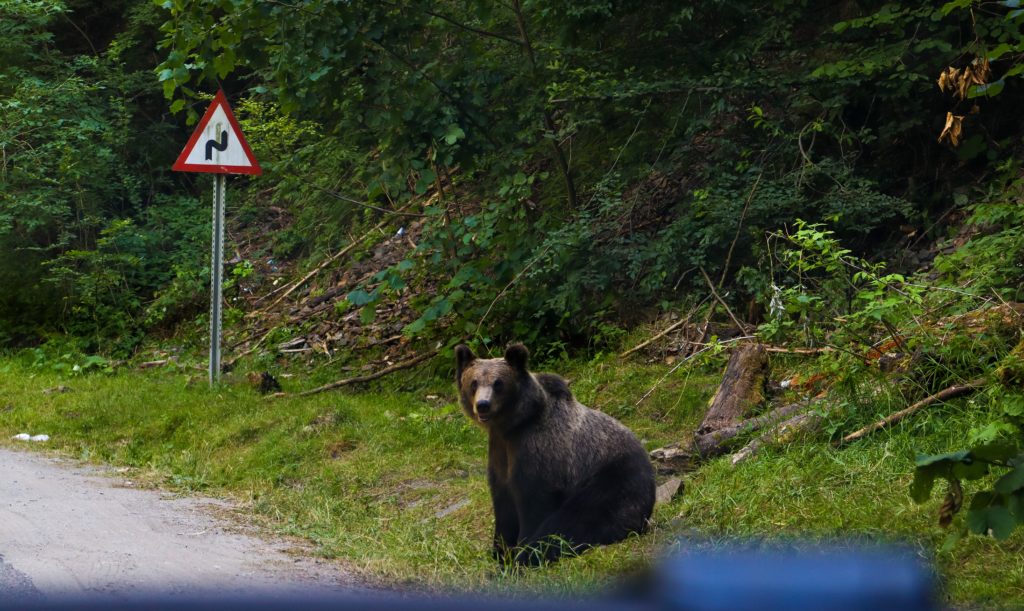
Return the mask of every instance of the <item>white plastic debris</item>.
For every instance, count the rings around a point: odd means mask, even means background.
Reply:
[[[14,435],[11,439],[23,441],[27,441],[31,439],[30,435],[26,433],[19,433],[21,434]]]
[[[39,442],[44,442],[49,440],[50,436],[46,434],[38,434],[30,437],[30,441]]]

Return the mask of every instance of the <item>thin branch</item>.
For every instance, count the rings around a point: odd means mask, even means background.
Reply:
[[[604,179],[613,173],[623,153],[637,133],[641,123],[651,103],[652,99],[648,98],[647,103],[637,119],[636,123],[633,130],[619,150],[612,164],[606,173]],[[587,203],[588,208],[600,191],[596,190],[591,196]]]
[[[836,349],[829,346],[814,348],[792,348],[773,346],[765,346],[765,351],[772,353],[777,353],[803,355],[819,355],[832,352]]]
[[[731,310],[724,300],[720,296],[710,278],[702,266],[698,269],[704,277],[712,294],[719,304],[725,308],[730,317],[740,330],[741,332],[745,332],[745,325],[739,321],[735,314]]]
[[[423,11],[429,15],[443,20],[459,28],[476,34],[501,40],[520,46],[524,44],[522,40],[503,34],[475,28],[459,22],[448,16],[428,10]]]
[[[847,435],[834,444],[837,446],[856,441],[877,431],[900,421],[908,416],[933,403],[971,392],[985,385],[985,378],[979,378],[965,383],[951,386],[925,398],[900,411],[894,413],[881,420]]]
[[[568,205],[572,211],[578,208],[578,200],[575,183],[568,160],[557,138],[559,132],[553,116],[546,104],[542,109],[542,117],[545,130],[551,135],[550,142],[556,161],[562,174],[567,192]],[[530,65],[531,71],[539,89],[545,88],[541,82],[541,74],[538,67],[533,47],[522,10],[521,0],[514,0],[512,4],[513,11],[522,42],[522,48]]]
[[[298,393],[298,396],[303,397],[338,388],[342,386],[370,381],[383,377],[393,372],[408,368],[437,355],[438,350],[432,350],[409,359],[395,364],[391,366],[370,374],[339,380],[313,389]],[[287,396],[282,394],[274,396]]]
[[[550,243],[545,248],[532,259],[494,298],[477,324],[476,332],[478,333],[483,324],[493,307],[497,302],[523,275],[527,271],[552,247]]]
[[[486,127],[477,122],[474,118],[463,106],[460,100],[440,83],[428,74],[425,67],[419,67],[410,60],[382,43],[366,38],[366,43],[380,49],[423,78],[428,82],[451,103],[472,126],[477,129],[492,146],[501,149],[501,144],[497,142]]]
[[[754,183],[747,197],[739,220],[734,238],[729,248],[718,285],[719,289],[723,286],[732,258],[735,246],[740,236],[741,230],[751,202],[755,194],[764,172],[763,168]]]
[[[390,219],[385,219],[358,238],[353,241],[347,246],[337,253],[324,261],[302,278],[294,283],[279,297],[273,302],[260,310],[256,310],[245,316],[249,317],[254,317],[263,312],[270,309],[279,303],[329,265],[333,263],[343,256],[347,254],[380,229],[390,222]],[[289,285],[284,285],[263,297],[256,300],[258,302],[269,297]],[[394,214],[403,212],[411,204],[407,204],[396,211],[388,211]]]
[[[710,297],[708,296],[691,309],[687,316],[674,323],[662,331],[633,348],[621,353],[618,357],[625,358],[655,342],[691,320],[693,313]]]
[[[313,185],[314,189],[330,197],[377,211],[388,214],[412,217],[426,217],[427,215],[421,213],[409,212],[403,212],[400,210],[393,210],[376,206],[368,203],[357,200],[336,192],[317,186]]]
[[[764,445],[782,443],[791,438],[797,433],[816,428],[822,420],[823,416],[818,411],[808,411],[799,414],[782,422],[751,441],[745,446],[731,456],[731,465],[735,466],[755,455]]]
[[[92,51],[93,55],[98,57],[99,54],[96,48],[93,44],[91,40],[83,29],[78,26],[70,17],[68,17],[67,13],[61,12],[61,14],[64,18],[85,40],[88,45]]]
[[[682,359],[650,388],[634,405],[637,406],[651,395],[664,381],[670,375],[680,368],[684,364],[691,360],[700,354],[714,347],[751,339],[755,339],[755,336],[743,336],[707,345]]]

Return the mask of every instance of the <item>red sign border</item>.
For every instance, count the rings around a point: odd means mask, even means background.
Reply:
[[[224,93],[223,89],[219,89],[210,106],[200,121],[185,147],[172,167],[172,171],[226,174],[262,175],[262,171],[245,138]],[[188,157],[202,135],[218,105],[223,106],[227,118],[236,134],[245,154],[252,165],[248,166],[216,165],[206,164],[185,163]]]

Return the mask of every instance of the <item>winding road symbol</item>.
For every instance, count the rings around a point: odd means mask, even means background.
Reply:
[[[226,150],[228,146],[228,130],[221,130],[220,143],[215,139],[208,140],[205,145],[205,160],[213,160],[213,150],[215,149],[222,152]]]
[[[175,171],[213,173],[220,174],[260,175],[262,171],[246,140],[223,91],[220,90],[199,122],[181,153],[171,168]],[[1,6],[5,0],[0,0]]]

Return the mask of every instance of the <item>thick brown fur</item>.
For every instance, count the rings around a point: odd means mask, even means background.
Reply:
[[[531,373],[528,369],[528,350],[520,344],[513,344],[501,359],[478,359],[466,345],[456,346],[456,383],[464,413],[489,433],[488,478],[495,515],[494,553],[499,560],[511,559],[523,565],[555,560],[565,551],[579,552],[591,546],[609,544],[646,529],[654,504],[655,492],[654,472],[644,449],[632,432],[614,418],[581,405],[573,396],[565,380],[555,374]]]

